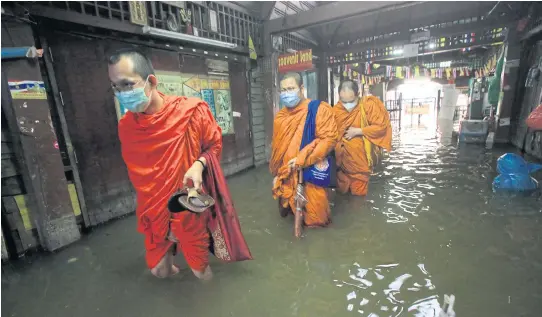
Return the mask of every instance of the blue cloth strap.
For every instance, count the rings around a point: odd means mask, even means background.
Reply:
[[[315,139],[316,129],[316,118],[319,106],[321,102],[318,100],[313,100],[309,102],[307,115],[306,117],[303,135],[301,144],[300,149],[301,150]]]

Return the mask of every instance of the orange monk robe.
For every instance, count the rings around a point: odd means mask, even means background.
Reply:
[[[316,118],[316,128],[315,139],[300,152],[300,147],[310,100],[306,99],[293,109],[284,108],[277,113],[274,123],[270,169],[272,175],[279,178],[273,187],[273,197],[280,200],[281,205],[285,208],[289,206],[291,210],[295,211],[295,192],[298,181],[298,173],[289,171],[287,164],[292,158],[297,158],[297,165],[304,167],[311,166],[325,158],[333,149],[338,138],[337,129],[332,109],[329,104],[322,102],[319,107]],[[306,226],[326,226],[331,220],[330,211],[326,189],[309,183],[305,183],[305,195],[308,201],[304,221]]]
[[[151,115],[128,113],[119,121],[119,133],[123,157],[128,169],[128,173],[137,194],[137,228],[145,237],[146,261],[149,268],[155,267],[172,246],[172,242],[167,240],[168,228],[171,222],[171,232],[181,241],[177,245],[178,251],[182,252],[189,266],[196,271],[203,272],[208,264],[208,259],[210,238],[207,229],[207,214],[197,214],[186,212],[171,214],[167,208],[167,202],[171,195],[183,186],[182,181],[186,172],[203,152],[209,151],[220,158],[222,147],[222,139],[221,130],[213,117],[208,105],[201,99],[161,95],[164,99],[164,107],[157,113]]]
[[[354,195],[365,196],[368,190],[368,185],[373,166],[372,158],[374,155],[369,151],[378,151],[383,148],[389,152],[391,149],[392,131],[389,114],[384,105],[377,97],[370,96],[362,98],[356,107],[349,112],[340,101],[333,109],[335,115],[340,139],[335,148],[336,161],[338,169],[337,176],[337,186],[342,193],[346,193],[350,190]],[[351,127],[358,128],[362,128],[363,137],[356,137],[350,140],[344,139],[344,133]]]

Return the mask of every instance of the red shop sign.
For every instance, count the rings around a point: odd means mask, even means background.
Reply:
[[[279,55],[278,60],[278,69],[279,73],[303,71],[313,68],[313,62],[312,49],[305,50],[301,50],[291,54],[287,54]]]

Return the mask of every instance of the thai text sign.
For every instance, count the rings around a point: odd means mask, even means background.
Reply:
[[[298,51],[294,53],[290,54],[279,55],[278,60],[278,70],[280,73],[309,70],[313,68],[313,62],[312,49],[308,49],[306,50]]]
[[[146,2],[144,1],[129,1],[130,17],[130,19],[131,23],[144,26],[148,24],[147,21],[147,13]]]
[[[407,108],[407,114],[416,115],[416,114],[421,115],[429,114],[430,110],[430,105],[428,104],[421,104],[421,103],[418,105],[412,105],[411,107]]]

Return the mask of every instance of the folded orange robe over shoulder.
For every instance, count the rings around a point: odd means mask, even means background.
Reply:
[[[355,195],[366,196],[370,177],[373,168],[378,156],[381,155],[381,148],[391,152],[392,131],[389,114],[384,105],[377,97],[370,96],[360,99],[358,106],[349,111],[340,102],[333,107],[340,137],[340,139],[335,148],[336,161],[339,170],[337,174],[337,184],[340,191],[344,193],[350,191]],[[351,127],[362,129],[363,136],[348,140],[343,137],[345,133]]]
[[[331,107],[323,101],[319,107],[316,118],[316,136],[315,140],[300,150],[304,127],[310,100],[306,99],[293,109],[284,108],[277,113],[274,123],[270,169],[272,175],[277,177],[277,181],[273,187],[273,195],[275,199],[280,199],[282,206],[295,210],[295,190],[298,180],[298,175],[289,171],[287,164],[293,158],[297,158],[297,164],[302,168],[313,165],[326,157],[333,149],[338,138],[337,128]],[[305,194],[308,201],[304,221],[307,226],[326,226],[331,220],[331,216],[326,189],[306,182],[305,187]]]
[[[164,107],[153,115],[128,113],[119,121],[119,133],[123,158],[127,166],[129,176],[137,195],[137,228],[145,237],[146,260],[149,268],[155,267],[171,247],[173,243],[166,239],[171,222],[171,232],[179,239],[178,250],[183,253],[188,264],[194,270],[203,271],[208,264],[209,235],[206,227],[208,213],[198,214],[187,212],[172,214],[167,210],[167,202],[171,195],[183,186],[182,181],[185,173],[204,152],[209,152],[219,158],[222,150],[222,139],[221,130],[213,117],[208,105],[201,99],[161,95],[164,100]]]

